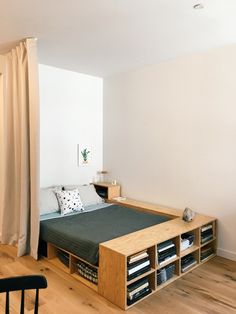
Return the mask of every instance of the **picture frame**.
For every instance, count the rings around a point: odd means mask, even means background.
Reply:
[[[77,144],[77,165],[80,166],[86,166],[91,164],[91,147],[87,145],[83,145]]]

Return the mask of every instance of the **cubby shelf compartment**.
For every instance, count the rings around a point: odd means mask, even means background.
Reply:
[[[181,274],[185,274],[189,271],[192,270],[199,265],[200,258],[199,255],[199,249],[195,250],[194,252],[190,253],[189,254],[184,256],[185,257],[181,257],[180,264],[180,266]],[[183,270],[184,268],[182,266],[182,261],[183,259],[187,259],[188,257],[190,258],[194,258],[194,259],[196,263],[192,264],[193,265],[185,266],[185,268],[187,270]]]
[[[141,264],[148,261],[151,263],[147,266],[145,266],[150,268],[143,273],[131,279],[130,280],[127,276],[127,283],[130,284],[142,278],[155,271],[155,259],[156,251],[154,246],[153,246],[134,254],[127,257],[127,274],[128,272],[128,267],[132,267],[133,264],[136,264],[136,267],[140,265],[136,263],[141,263]],[[147,254],[147,256],[145,257],[140,258],[133,263],[130,263],[129,265],[129,259],[132,258],[138,258],[136,257],[140,254]],[[142,270],[142,269],[143,268],[139,269]]]
[[[216,254],[213,254],[211,255],[205,259],[200,262],[202,264],[206,263],[208,261],[216,256]]]
[[[212,239],[212,240],[208,242],[202,246],[201,245],[200,252],[200,262],[203,263],[209,260],[215,256],[216,254],[216,239]]]
[[[147,298],[152,295],[156,292],[156,290],[154,291],[154,290],[150,292],[152,293],[150,293],[137,301],[130,305],[126,305],[125,308],[125,310],[127,310],[132,307],[136,305],[140,302],[141,302]]]
[[[60,261],[58,257],[53,257],[55,258],[50,259],[50,263],[52,264],[61,270],[69,274],[70,274],[70,270],[69,267],[67,267]]]
[[[197,228],[181,234],[180,239],[180,256],[184,256],[187,254],[186,251],[190,253],[195,250],[190,248],[193,248],[191,247],[198,248],[200,245],[200,232],[199,228]],[[189,242],[190,242],[189,244],[188,247],[185,248],[185,244],[186,246],[188,243]]]
[[[162,289],[172,283],[180,277],[178,275],[174,275],[174,276],[165,282],[160,285],[157,285],[157,287],[156,291],[158,291]]]
[[[129,285],[139,280],[140,279],[141,279],[155,272],[155,269],[151,268],[151,270],[142,274],[143,275],[138,276],[135,278],[129,281],[127,281],[127,285]]]
[[[200,240],[201,246],[203,246],[209,243],[215,239],[216,237],[216,221],[212,221],[212,222],[206,224],[202,226],[201,225],[200,232]],[[204,236],[206,240],[206,238],[209,237],[209,239],[205,241],[204,238]],[[206,229],[207,227],[211,227],[210,229]]]
[[[181,276],[185,275],[190,272],[197,268],[199,268],[197,267],[201,264],[199,263],[196,264],[183,273],[181,273]]]
[[[194,245],[189,248],[183,251],[181,251],[180,256],[183,257],[187,255],[196,251],[197,250],[199,250],[199,246],[195,245]]]
[[[166,240],[157,244],[157,252],[156,257],[157,269],[163,268],[164,267],[171,263],[172,263],[179,259],[180,247],[180,237],[178,236]],[[166,260],[160,262],[159,257],[164,253],[168,254],[169,251],[169,254],[173,254],[173,257],[168,258],[168,256]],[[170,251],[174,249],[174,253]],[[166,243],[166,248],[162,245],[165,245]],[[170,243],[168,246],[168,242]],[[171,246],[172,244],[172,248]]]
[[[156,271],[156,278],[157,290],[159,287],[163,287],[164,284],[165,286],[168,282],[172,282],[172,279],[178,277],[180,273],[179,270],[179,260],[176,260],[176,261],[169,264],[165,267],[161,268],[161,269]],[[162,281],[165,280],[167,281]]]
[[[98,292],[98,285],[88,280],[80,275],[77,271],[77,264],[79,261],[84,263],[92,267],[98,271],[98,267],[90,264],[82,259],[81,259],[73,254],[66,251],[66,250],[59,248],[56,246],[50,243],[47,244],[49,262],[53,265],[65,272],[69,274],[74,278],[78,280],[92,289],[97,292]],[[62,262],[58,257],[58,252],[63,252],[69,255],[69,263],[68,267],[64,264]]]
[[[148,279],[149,287],[151,291],[146,295],[145,295],[133,303],[129,305],[128,304],[127,302],[127,306],[128,308],[136,304],[140,301],[144,299],[151,294],[156,291],[155,273],[155,269],[151,274],[144,276],[143,279]],[[128,291],[127,292],[127,301],[128,299]],[[127,288],[128,289],[128,285]]]
[[[93,183],[94,186],[98,195],[103,198],[107,200],[111,200],[116,197],[118,197],[120,196],[120,192],[121,188],[120,185],[114,185],[108,182],[96,182],[98,183]]]

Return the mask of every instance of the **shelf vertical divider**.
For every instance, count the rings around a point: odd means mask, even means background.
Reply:
[[[124,255],[110,249],[105,246],[101,245],[99,247],[99,261],[98,284],[98,292],[108,300],[120,307],[120,308],[125,309],[127,308],[127,256]]]
[[[195,242],[198,247],[202,246],[201,245],[201,228],[197,228],[196,231],[196,242]]]
[[[180,254],[181,256],[180,252],[181,254],[181,235],[179,235],[178,237],[177,235],[176,248],[176,253],[179,258],[176,263],[177,266],[176,275],[180,276],[181,272],[181,259]]]

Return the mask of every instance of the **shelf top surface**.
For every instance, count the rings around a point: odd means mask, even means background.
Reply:
[[[117,184],[113,184],[110,182],[96,182],[92,184],[96,186],[107,187],[119,187],[119,185]]]
[[[162,206],[150,204],[133,200],[126,199],[125,201],[121,201],[117,203],[138,208],[141,210],[146,210],[150,212],[154,212],[160,214],[172,216],[172,219],[166,222],[150,227],[140,230],[106,242],[101,243],[100,246],[106,247],[123,255],[128,256],[145,249],[155,245],[164,241],[175,237],[183,233],[191,231],[215,220],[216,218],[199,214],[197,214],[192,222],[186,222],[182,220],[182,215],[183,211],[181,210],[169,208]]]
[[[146,211],[153,212],[173,217],[182,217],[183,211],[179,209],[172,208],[165,206],[157,204],[153,204],[127,198],[126,199],[118,201],[110,200],[113,201],[122,205],[133,207],[145,210]]]

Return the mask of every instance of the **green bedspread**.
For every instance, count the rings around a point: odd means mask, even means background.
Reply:
[[[112,205],[107,207],[90,212],[86,212],[70,216],[46,220],[40,222],[40,239],[49,242],[78,256],[94,265],[98,265],[98,258],[99,244],[106,241],[140,230],[169,220],[171,218],[159,215],[147,213],[133,209],[117,205]]]

